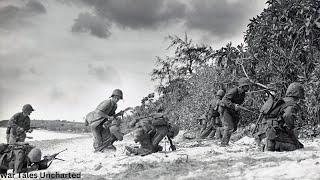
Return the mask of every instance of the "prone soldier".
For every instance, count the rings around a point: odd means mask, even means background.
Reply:
[[[6,174],[9,169],[13,169],[13,173],[26,173],[32,171],[46,169],[50,166],[49,162],[53,160],[51,159],[45,159],[45,158],[41,160],[41,156],[42,154],[41,150],[37,148],[26,143],[16,142],[18,143],[12,144],[0,144],[0,174]]]

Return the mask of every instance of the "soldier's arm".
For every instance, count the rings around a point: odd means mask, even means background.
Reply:
[[[30,129],[30,119],[28,116],[25,121],[24,127],[23,127],[25,131],[29,131]]]
[[[112,102],[110,100],[106,100],[102,102],[97,106],[97,108],[96,109],[99,114],[103,117],[108,119],[114,115],[115,113],[116,112],[111,112],[112,106]],[[109,115],[110,113],[110,117]],[[107,111],[104,111],[105,110]]]
[[[8,127],[13,128],[17,128],[18,127],[17,123],[19,114],[17,113],[13,115],[8,122]]]
[[[235,103],[232,102],[233,97],[237,94],[237,88],[234,88],[229,91],[228,92],[223,98],[221,102],[222,105],[231,109],[235,110]]]
[[[290,106],[284,109],[284,113],[283,116],[282,116],[285,122],[285,124],[289,130],[293,130],[295,126],[295,123],[298,119],[298,107],[294,106]]]

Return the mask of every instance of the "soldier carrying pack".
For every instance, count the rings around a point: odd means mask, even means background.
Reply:
[[[288,151],[303,148],[303,144],[298,141],[297,137],[294,132],[295,125],[294,127],[295,122],[299,116],[297,115],[301,109],[298,103],[299,99],[304,98],[304,90],[301,84],[297,83],[292,83],[288,88],[286,93],[286,97],[278,100],[274,99],[274,97],[270,97],[265,103],[260,110],[261,114],[261,122],[257,123],[257,126],[259,130],[255,135],[257,142],[261,146],[263,150],[276,151]]]

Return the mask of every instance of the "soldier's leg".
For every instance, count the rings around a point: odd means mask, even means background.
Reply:
[[[207,137],[209,137],[207,136],[211,133],[212,129],[211,125],[208,123],[206,128],[202,131],[199,137],[203,139]]]
[[[103,125],[99,125],[95,127],[93,126],[91,126],[91,130],[94,138],[93,146],[95,150],[96,149],[100,146],[102,145],[103,139],[102,134],[101,132],[103,127],[101,126]]]
[[[12,128],[11,127],[9,138],[9,144],[13,144],[17,142],[17,136],[16,129]]]
[[[231,135],[234,131],[234,127],[235,127],[233,120],[233,118],[229,111],[226,108],[223,112],[222,119],[221,118],[222,122],[224,131],[223,132],[223,136],[221,141],[221,145],[223,146],[228,145],[228,144],[230,140]]]
[[[199,135],[200,139],[203,132],[204,132],[207,126],[207,122],[202,120],[201,119],[202,123]]]
[[[223,127],[217,127],[215,134],[215,138],[220,140],[223,136]]]
[[[156,127],[156,132],[154,136],[152,138],[152,143],[153,147],[158,147],[158,145],[163,138],[167,135],[168,131],[168,127],[166,126],[158,126],[160,127]],[[157,150],[156,148],[155,151]]]
[[[211,131],[209,135],[208,134],[208,138],[213,139],[215,138],[216,131],[217,129],[216,118],[212,118],[211,123]]]
[[[276,142],[273,140],[266,138],[266,142],[264,143],[266,143],[265,148],[264,150],[267,151],[276,151]]]
[[[7,145],[8,143],[9,145],[10,134],[6,134]]]

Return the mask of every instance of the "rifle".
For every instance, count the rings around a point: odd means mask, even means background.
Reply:
[[[257,115],[258,113],[255,112],[249,109],[239,105],[237,106],[242,110],[244,110],[252,113]]]
[[[252,137],[253,136],[257,129],[259,124],[263,118],[261,117],[263,117],[262,114],[263,113],[260,113],[258,119],[255,124],[255,126],[252,132],[251,133]]]
[[[65,161],[65,160],[58,158],[57,159],[57,155],[58,155],[63,152],[67,150],[67,148],[57,153],[55,153],[51,155],[44,156],[43,160],[42,161],[50,164],[47,165],[48,168],[52,163],[54,159],[55,160]]]
[[[126,108],[123,110],[122,110],[116,114],[115,113],[114,117],[121,116],[122,116],[123,119],[123,115],[126,111],[134,109],[132,107],[128,107]]]

